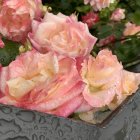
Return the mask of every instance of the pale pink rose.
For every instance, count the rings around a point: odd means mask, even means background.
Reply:
[[[17,57],[15,61],[11,62],[10,66],[1,68],[0,75],[0,90],[3,96],[0,100],[1,103],[13,105],[26,108],[58,115],[67,117],[77,109],[81,105],[83,101],[82,92],[84,87],[84,83],[83,83],[80,75],[77,69],[76,60],[68,57],[58,56],[51,52],[45,54],[41,54],[34,50],[33,51],[25,53]]]
[[[140,26],[138,26],[129,22],[126,24],[126,27],[123,34],[124,34],[124,36],[134,35],[135,34],[139,32],[140,32]]]
[[[44,55],[37,52],[33,50],[34,51],[28,52],[17,57],[15,61],[11,62],[9,66],[1,68],[0,75],[0,91],[4,94],[12,96],[13,98],[20,99],[39,84],[42,82],[44,82],[48,81],[57,73],[58,69],[58,61],[56,56],[51,53],[49,53]]]
[[[107,106],[112,110],[116,109],[129,95],[131,95],[137,91],[139,87],[140,83],[140,73],[137,73],[129,72],[125,70],[123,70],[122,83],[122,94],[121,98],[114,98],[112,102]]]
[[[38,19],[40,18],[42,14],[41,5],[41,0],[4,0],[4,1],[1,8],[0,13],[0,33],[5,37],[11,40],[16,41],[24,41],[27,36],[28,33],[31,29],[31,21],[34,19]]]
[[[115,0],[84,0],[85,5],[86,4],[90,3],[91,7],[92,6],[95,11],[99,11],[103,9],[104,8],[109,7],[112,2],[113,4]]]
[[[116,96],[114,95],[121,96],[121,90],[122,84],[121,80],[122,72],[122,66],[118,61],[116,56],[112,55],[111,51],[105,50],[101,50],[95,59],[91,55],[83,64],[82,73],[83,80],[86,84],[86,86],[83,92],[84,99],[93,107],[102,107],[109,104],[113,99]]]
[[[44,53],[49,52],[47,51],[52,51],[66,56],[75,57],[85,56],[89,54],[93,47],[97,39],[90,34],[88,29],[87,25],[81,22],[78,22],[76,16],[73,15],[69,17],[64,15],[60,13],[58,15],[54,15],[51,13],[46,13],[46,14],[43,20],[40,22],[34,20],[32,24],[32,29],[33,31],[29,35],[30,40],[33,45],[39,52]]]
[[[123,70],[122,64],[119,63],[116,56],[112,55],[111,51],[107,50],[101,50],[95,59],[91,56],[86,60],[84,61],[81,73],[83,80],[86,84],[83,93],[84,98],[87,102],[89,104],[93,107],[103,107],[107,105],[110,109],[114,109],[124,101],[124,99],[133,93],[138,89],[138,85],[140,84],[140,74],[137,74],[129,72]]]
[[[125,18],[125,9],[117,8],[112,14],[110,19],[114,21],[120,21]]]
[[[29,105],[27,105],[27,108],[30,109],[36,110],[53,114],[66,117],[73,113],[82,103],[83,101],[82,93],[84,86],[84,85],[80,76],[77,70],[76,63],[77,62],[73,59],[69,58],[64,58],[59,61],[59,66],[60,68],[58,73],[55,77],[49,84],[44,83],[44,86],[42,83],[42,87],[39,86],[31,92],[30,96],[30,100],[34,101]]]
[[[123,72],[123,94],[124,96],[131,95],[131,94],[136,92],[140,83],[140,73],[137,73],[129,72],[125,70]]]

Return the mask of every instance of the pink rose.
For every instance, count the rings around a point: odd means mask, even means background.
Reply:
[[[85,56],[89,54],[93,47],[97,39],[90,34],[88,29],[87,25],[81,22],[78,22],[76,16],[72,15],[74,16],[69,17],[64,15],[60,13],[58,15],[54,15],[50,13],[47,13],[42,21],[43,22],[33,21],[32,26],[33,32],[29,34],[30,41],[37,50],[42,53],[47,53],[45,52],[51,51],[56,52],[56,53],[71,57],[76,57]]]
[[[67,117],[77,109],[82,104],[83,100],[82,92],[84,87],[84,84],[78,72],[75,59],[65,57],[61,56],[57,56],[56,54],[50,52],[45,54],[41,54],[34,50],[33,51],[25,53],[17,57],[15,61],[11,62],[10,66],[1,68],[0,75],[0,90],[3,96],[0,100],[1,103],[13,105],[17,106],[49,113]]]
[[[96,58],[96,59],[91,56],[83,63],[82,73],[83,80],[86,84],[86,86],[83,92],[84,99],[93,107],[102,107],[109,104],[113,99],[116,96],[114,95],[120,96],[121,85],[122,67],[122,66],[118,61],[116,56],[112,55],[111,51],[105,50],[101,50]]]
[[[41,6],[41,0],[5,0],[4,1],[1,8],[0,13],[0,33],[5,37],[6,37],[11,40],[16,41],[24,41],[26,38],[28,33],[31,29],[31,21],[34,19],[38,19],[40,18],[42,14]]]
[[[103,9],[104,8],[109,7],[111,3],[112,3],[116,0],[84,0],[85,5],[86,4],[90,3],[90,4],[93,8],[95,11],[99,11]]]
[[[89,28],[93,28],[91,27],[96,24],[99,20],[99,15],[95,13],[91,12],[87,13],[86,15],[82,16],[82,22],[86,23],[87,24]]]
[[[140,32],[140,26],[136,26],[136,25],[128,22],[126,25],[126,27],[123,34],[124,34],[124,36],[134,35],[135,34],[139,32]]]
[[[130,72],[123,70],[122,83],[122,94],[121,98],[114,98],[110,104],[107,106],[112,110],[113,110],[117,108],[129,95],[131,95],[136,92],[139,87],[140,83],[140,73],[136,73]]]
[[[131,94],[136,92],[140,83],[140,73],[136,73],[130,72],[124,70],[123,73],[123,78],[124,76],[123,81],[123,94],[124,96],[131,95]]]
[[[51,53],[49,53],[45,55],[40,54],[37,52],[33,50],[34,51],[28,52],[17,57],[15,61],[11,62],[9,66],[5,67],[2,67],[0,73],[0,90],[2,93],[7,95],[7,94],[17,99],[19,99],[23,97],[25,95],[31,90],[38,84],[42,82],[47,80],[49,81],[58,70],[58,64],[57,57]]]
[[[30,109],[36,110],[53,114],[66,117],[73,113],[82,103],[83,101],[82,93],[84,86],[84,85],[80,76],[77,70],[76,63],[75,59],[68,58],[64,58],[60,60],[59,61],[59,71],[55,77],[51,82],[42,84],[42,86],[40,86],[40,85],[33,90],[32,91],[30,94],[30,100],[33,102],[29,104],[27,104],[27,108]]]
[[[115,21],[119,21],[125,18],[125,9],[118,8],[112,13],[111,18],[111,20]]]
[[[86,85],[83,92],[84,99],[88,102],[87,103],[93,107],[103,107],[107,105],[111,109],[113,109],[119,105],[127,96],[132,94],[133,93],[138,89],[138,85],[140,84],[140,74],[131,73],[123,70],[122,64],[119,63],[116,56],[112,55],[111,51],[107,50],[102,50],[102,52],[101,50],[95,59],[91,56],[86,60],[84,61],[81,73],[83,80],[86,84]]]

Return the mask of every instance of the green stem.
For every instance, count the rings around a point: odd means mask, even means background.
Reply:
[[[124,68],[128,68],[129,67],[140,63],[140,60],[135,60],[137,61],[134,61],[125,65],[124,64]]]

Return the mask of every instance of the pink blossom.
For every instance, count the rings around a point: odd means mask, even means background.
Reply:
[[[124,70],[123,73],[124,78],[123,79],[123,94],[124,96],[131,95],[131,94],[136,92],[136,90],[137,90],[140,83],[140,73],[136,73],[130,72]]]
[[[58,73],[53,80],[46,85],[46,83],[41,87],[39,86],[32,91],[30,95],[30,100],[34,101],[31,103],[33,104],[27,105],[28,110],[29,109],[33,109],[43,112],[45,112],[58,115],[67,117],[68,116],[72,113],[82,104],[83,100],[83,98],[81,97],[84,86],[84,85],[80,76],[78,73],[76,66],[75,60],[70,58],[65,58],[59,61],[60,69]],[[77,101],[75,100],[77,97]]]
[[[126,27],[123,34],[124,34],[124,36],[134,35],[135,34],[139,32],[140,32],[140,26],[138,26],[129,22],[126,24]]]
[[[110,19],[114,21],[119,21],[125,18],[125,9],[117,8],[112,14]]]
[[[88,27],[90,28],[99,21],[99,17],[98,14],[91,12],[87,13],[86,15],[82,16],[82,22],[87,23]]]
[[[73,15],[69,17],[64,15],[60,13],[58,15],[54,15],[50,13],[46,13],[45,17],[44,18],[41,22],[35,21],[33,21],[32,26],[33,31],[29,35],[30,40],[33,45],[39,52],[44,53],[51,51],[55,52],[59,54],[71,57],[76,57],[85,56],[89,54],[93,47],[97,39],[90,34],[88,29],[87,25],[81,22],[78,22],[76,16]]]
[[[86,85],[83,92],[84,99],[88,102],[87,103],[93,107],[103,107],[107,105],[111,108],[113,109],[112,105],[115,100],[114,106],[118,106],[127,96],[132,94],[133,93],[138,89],[138,85],[140,84],[140,74],[130,73],[123,70],[122,64],[118,62],[116,55],[112,55],[111,51],[107,50],[102,50],[102,52],[101,50],[95,59],[91,56],[86,60],[84,61],[81,73],[83,80],[86,84]]]
[[[41,54],[34,50],[33,51],[25,53],[17,57],[15,61],[11,62],[10,66],[1,68],[0,75],[0,90],[3,96],[0,100],[1,103],[8,104],[35,110],[39,111],[58,115],[67,117],[72,113],[82,104],[83,100],[82,93],[84,86],[76,65],[76,60],[71,58],[61,56],[57,56],[57,55],[51,52],[45,54]],[[64,111],[65,108],[65,113]]]
[[[50,53],[48,53],[44,55],[40,54],[33,50],[33,51],[27,53],[20,56],[14,61],[9,65],[9,76],[10,78],[7,82],[8,87],[10,95],[18,99],[22,98],[25,95],[32,90],[39,84],[43,82],[50,82],[51,78],[58,72],[58,62],[57,58],[54,54]]]
[[[107,106],[112,110],[113,110],[117,108],[128,96],[132,95],[132,93],[135,93],[139,87],[140,83],[140,73],[137,73],[129,72],[125,70],[123,70],[122,83],[122,96],[119,98],[114,98],[110,104]]]
[[[83,62],[82,75],[83,79],[87,85],[86,86],[83,92],[83,95],[85,99],[91,106],[96,107],[102,107],[109,104],[113,99],[116,94],[119,96],[120,94],[121,82],[122,70],[122,66],[118,61],[116,57],[117,56],[112,55],[112,53],[111,52],[107,50],[102,50],[104,51],[99,52],[98,57],[97,55],[96,59],[91,56],[90,56],[88,60],[85,60],[84,64]]]
[[[16,0],[5,0],[2,5],[0,12],[0,33],[5,37],[6,37],[11,40],[16,41],[24,41],[27,36],[28,33],[31,29],[31,21],[34,19],[38,19],[40,18],[42,14],[41,5],[41,0],[20,0],[22,1]]]
[[[103,9],[104,8],[109,7],[111,3],[112,3],[116,0],[84,0],[85,5],[86,4],[90,3],[90,4],[93,8],[95,11],[99,11]]]

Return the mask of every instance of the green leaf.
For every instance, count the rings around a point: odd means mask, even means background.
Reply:
[[[5,42],[5,47],[4,48],[0,48],[0,62],[3,66],[7,66],[10,62],[14,60],[19,53],[19,48],[20,44],[18,43],[3,39],[4,44]]]
[[[136,0],[136,4],[140,7],[140,0]]]
[[[97,36],[98,39],[102,39],[107,37],[111,35],[115,35],[116,40],[117,39],[120,39],[122,37],[125,26],[124,23],[122,23],[116,22],[118,23],[114,22],[109,22],[104,25],[100,24],[102,25],[100,25],[96,28]]]
[[[76,11],[78,12],[85,13],[89,12],[91,10],[91,6],[89,5],[84,5],[76,7]]]
[[[110,15],[111,17],[111,10],[110,12],[109,8],[105,8],[101,10],[99,14],[100,15],[100,19],[105,20],[107,20],[108,22]]]
[[[126,41],[122,43],[123,42],[116,42],[114,45],[115,48],[114,48],[113,52],[117,55],[119,60],[125,65],[129,63],[131,63],[135,61],[140,59],[140,52],[139,54],[140,50],[140,39],[136,38],[131,38]]]
[[[134,13],[132,13],[128,14],[128,19],[132,22],[138,25],[140,25],[140,10],[138,10]]]
[[[113,31],[112,31],[115,36],[116,39],[120,39],[123,35],[123,32],[125,27],[124,23],[115,23],[113,27]]]
[[[111,3],[109,7],[110,12],[111,11],[114,11],[116,8],[118,4],[118,1],[116,1],[118,0],[114,1],[114,3]]]
[[[105,38],[111,35],[112,33],[113,27],[109,25],[103,25],[99,27],[98,26],[98,31],[96,32],[98,32],[97,36],[100,40],[101,39]]]

